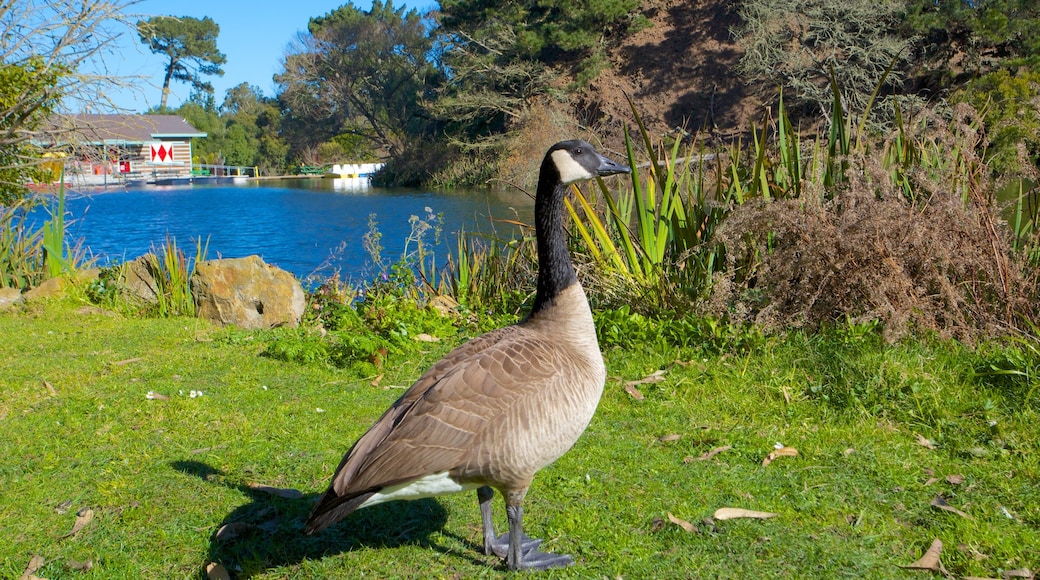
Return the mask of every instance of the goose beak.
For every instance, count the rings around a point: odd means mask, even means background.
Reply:
[[[599,165],[597,169],[598,176],[603,177],[623,173],[629,173],[632,171],[628,166],[620,164],[602,155],[599,155]]]

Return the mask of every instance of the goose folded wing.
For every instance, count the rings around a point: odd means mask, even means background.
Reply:
[[[520,333],[457,355],[455,350],[435,365],[406,392],[354,446],[339,469],[333,483],[336,493],[342,496],[355,494],[405,482],[427,475],[449,471],[463,463],[467,453],[489,424],[518,401],[541,391],[558,373],[559,353],[544,341],[534,340]]]

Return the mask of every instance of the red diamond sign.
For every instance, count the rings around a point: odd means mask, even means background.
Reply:
[[[150,159],[151,163],[160,164],[174,163],[173,152],[173,143],[168,143],[156,142],[150,144]]]

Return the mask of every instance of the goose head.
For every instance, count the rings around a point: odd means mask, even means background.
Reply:
[[[543,174],[548,173],[550,178],[555,172],[557,182],[562,185],[567,185],[575,182],[622,173],[629,173],[630,169],[602,155],[590,144],[582,140],[570,140],[557,143],[549,149],[543,162],[542,169]]]

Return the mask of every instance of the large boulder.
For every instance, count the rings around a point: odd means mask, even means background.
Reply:
[[[301,285],[292,274],[265,263],[259,256],[253,255],[245,258],[213,260],[198,262],[191,279],[191,287],[198,317],[211,320],[222,325],[233,325],[246,329],[262,329],[285,325],[298,326],[305,308],[305,295]]]

